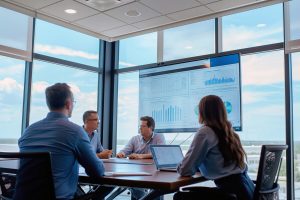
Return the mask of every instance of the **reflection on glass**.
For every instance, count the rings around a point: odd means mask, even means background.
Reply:
[[[119,68],[134,67],[132,66],[143,65],[157,62],[157,33],[155,32],[153,33],[147,34],[139,36],[129,38],[122,40],[120,40],[119,47]]]
[[[231,15],[222,18],[223,36],[223,51],[225,51],[250,47],[263,45],[275,43],[279,42],[283,42],[283,19],[282,4],[279,4],[271,6]]]
[[[43,54],[49,56],[67,60],[93,66],[98,67],[99,55],[99,39],[77,32],[69,29],[46,22],[41,20],[36,20],[36,27],[34,51],[36,53]]]
[[[292,55],[292,64],[293,92],[293,117],[294,145],[294,162],[295,168],[294,166],[295,192],[295,199],[300,199],[300,147],[300,123],[299,125],[300,117],[300,53],[295,53],[293,54]]]
[[[264,144],[285,144],[285,102],[284,79],[284,51],[274,51],[272,52],[242,56],[241,68],[242,70],[242,109],[243,117],[242,121],[243,125],[243,131],[238,133],[242,141],[244,147],[247,153],[248,171],[252,179],[256,179],[260,155],[261,145]],[[284,155],[279,178],[280,190],[280,199],[286,199],[286,175],[285,171],[286,167],[286,160]]]
[[[9,57],[0,56],[0,117],[0,125],[1,129],[0,140],[0,145],[5,143],[12,144],[10,143],[16,144],[18,139],[21,135],[22,108],[23,100],[23,90],[24,76],[25,62],[19,60],[8,58]]]
[[[6,46],[23,50],[27,50],[28,41],[27,43],[27,41],[30,36],[28,35],[29,27],[29,22],[32,21],[29,17],[20,13],[1,7],[0,8],[0,25],[1,29],[0,34],[0,44]]]
[[[117,152],[122,149],[131,137],[137,135],[138,131],[139,121],[138,117],[139,87],[139,72],[132,72],[134,73],[119,74],[118,87],[118,104],[117,111],[118,109],[117,124]]]
[[[73,93],[76,104],[74,107],[72,117],[69,119],[80,126],[83,122],[82,121],[82,114],[87,110],[97,110],[97,94],[98,74],[81,70],[76,69],[48,63],[40,61],[34,61],[33,65],[32,88],[31,106],[30,119],[30,124],[37,121],[43,119],[47,115],[48,111],[45,98],[45,88],[58,82],[64,82],[70,85]]]
[[[164,51],[163,60],[165,61],[183,58],[203,55],[207,54],[214,53],[215,49],[215,23],[214,19],[210,20],[192,24],[165,30],[164,33],[164,38],[163,53]]]

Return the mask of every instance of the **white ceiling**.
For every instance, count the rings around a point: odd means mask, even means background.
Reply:
[[[31,13],[35,17],[84,32],[108,41],[113,41],[131,36],[164,29],[205,19],[223,15],[247,9],[271,4],[279,2],[281,0],[0,0],[0,6],[2,1],[5,5],[18,11],[24,11],[26,14]],[[65,9],[73,9],[78,12],[74,14],[66,14]],[[140,15],[138,16],[129,16],[125,14],[128,12]]]

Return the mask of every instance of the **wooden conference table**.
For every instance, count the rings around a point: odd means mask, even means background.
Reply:
[[[178,191],[180,187],[200,182],[207,180],[198,173],[192,177],[182,177],[175,172],[157,171],[152,159],[136,160],[121,159],[115,158],[103,160],[106,171],[113,172],[130,172],[134,173],[145,172],[149,173],[151,175],[143,176],[139,175],[121,176],[106,176],[98,178],[94,177],[88,177],[85,173],[81,172],[79,174],[79,183],[88,184],[97,184],[109,186],[113,186],[123,188],[147,188],[152,190],[147,195],[141,199],[145,200],[149,200],[162,195]],[[0,169],[7,169],[7,172],[15,172],[18,167],[16,160],[0,160]],[[112,194],[111,200],[114,196]]]
[[[161,171],[157,171],[152,159],[134,160],[113,158],[111,159],[103,159],[106,171],[113,172],[131,172],[133,173],[138,172],[146,172],[150,174],[149,176],[138,176],[140,175],[132,176],[107,176],[99,178],[90,177],[84,174],[80,174],[79,178],[79,182],[83,183],[94,184],[101,184],[120,187],[125,187],[129,188],[133,187],[140,188],[146,188],[151,189],[149,194],[143,198],[143,200],[150,199],[166,194],[171,193],[178,191],[180,187],[200,182],[207,180],[198,173],[192,177],[182,177],[175,172]]]

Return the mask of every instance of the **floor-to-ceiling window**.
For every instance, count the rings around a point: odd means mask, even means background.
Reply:
[[[300,53],[293,53],[292,56],[292,70],[293,86],[292,84],[293,90],[293,122],[294,128],[293,126],[294,132],[294,170],[295,190],[295,199],[300,199],[300,122],[299,124],[300,118]]]
[[[37,58],[33,62],[31,101],[30,124],[41,119],[46,116],[48,109],[46,105],[44,92],[46,87],[58,82],[64,82],[70,85],[76,102],[71,119],[74,122],[80,125],[82,124],[82,114],[87,110],[97,110],[98,92],[98,86],[99,68],[99,39],[68,29],[37,19],[34,48],[34,53],[40,54],[45,56],[41,58],[35,54]]]
[[[261,145],[266,144],[285,144],[285,110],[284,65],[284,54],[282,50],[242,56],[242,97],[243,131],[238,132],[247,153],[247,158],[249,174],[254,181],[256,178],[260,154]],[[279,177],[280,191],[280,199],[286,199],[286,180],[285,167],[286,160],[284,155],[282,170]]]
[[[25,62],[21,60],[13,59],[8,57],[0,56],[0,118],[0,125],[1,129],[0,140],[0,144],[16,144],[19,137],[20,137],[21,133],[22,110],[23,100],[24,80]]]
[[[241,58],[242,102],[242,131],[238,132],[248,156],[249,172],[252,178],[255,179],[257,174],[260,151],[262,144],[285,144],[285,97],[284,68],[284,52],[273,44],[282,44],[283,40],[283,8],[282,3],[270,6],[256,9],[226,16],[221,18],[222,25],[221,32],[222,37],[221,44],[223,52],[234,50],[242,51]],[[163,40],[162,50],[157,52],[162,52],[163,61],[167,61],[196,56],[201,56],[215,53],[215,19],[189,25],[168,29],[163,31]],[[139,72],[127,70],[119,73],[118,96],[118,115],[117,138],[118,150],[124,145],[129,138],[138,133],[139,82]],[[193,133],[180,133],[164,133],[168,144],[180,144],[184,152],[187,150],[193,137]],[[281,185],[280,195],[280,199],[286,199],[286,178],[285,169],[286,161],[284,155],[284,160],[280,174],[279,180]],[[127,51],[133,52],[138,56],[142,52],[137,53],[133,48],[128,47]],[[124,50],[120,48],[119,54],[121,55]],[[246,49],[250,47],[257,47],[254,49]],[[127,118],[134,115],[134,119]],[[138,68],[143,69],[144,65]],[[162,46],[158,44],[158,49]],[[121,39],[120,47],[123,41]]]
[[[215,19],[205,21],[191,24],[164,30],[163,49],[163,60],[166,61],[184,58],[202,55],[210,54],[215,52]]]
[[[75,104],[72,115],[71,120],[79,125],[83,124],[82,119],[83,113],[87,110],[97,110],[97,94],[98,74],[78,69],[68,67],[60,65],[49,63],[37,60],[33,62],[32,85],[31,107],[30,118],[30,124],[39,120],[45,117],[48,112],[45,97],[45,91],[46,87],[58,82],[64,82],[70,85],[72,91],[74,95]]]
[[[283,42],[283,11],[282,4],[277,4],[270,6],[256,9],[244,12],[222,17],[222,43],[223,51],[226,51],[251,47]]]

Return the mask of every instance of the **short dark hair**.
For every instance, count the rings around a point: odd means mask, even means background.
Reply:
[[[53,85],[46,88],[45,92],[46,98],[46,102],[49,109],[52,110],[62,109],[65,105],[66,102],[68,98],[71,98],[73,101],[73,95],[71,91],[70,86],[65,83],[57,83]]]
[[[147,122],[147,126],[153,129],[151,130],[154,131],[155,127],[155,122],[153,118],[149,116],[144,116],[140,117],[141,122],[142,121],[146,121]]]
[[[83,115],[83,123],[85,123],[85,122],[90,115],[94,113],[98,114],[97,111],[91,110],[87,110],[89,111],[85,111]]]

